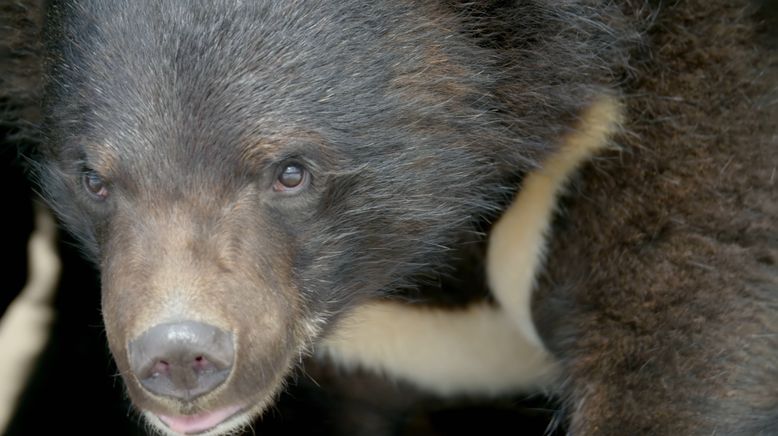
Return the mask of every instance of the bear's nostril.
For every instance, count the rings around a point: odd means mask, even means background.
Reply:
[[[154,365],[152,369],[151,377],[157,377],[167,375],[169,368],[169,363],[163,360],[158,360]]]
[[[234,350],[231,334],[211,325],[192,321],[162,324],[149,329],[129,344],[129,353],[131,370],[145,389],[156,395],[167,396],[188,401],[211,391],[226,380],[232,369]]]
[[[197,356],[192,364],[192,368],[196,371],[202,373],[216,370],[216,367],[208,359],[203,356]]]

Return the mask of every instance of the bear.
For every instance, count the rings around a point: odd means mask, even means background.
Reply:
[[[337,338],[360,311],[393,299],[405,302],[428,281],[449,274],[463,246],[486,237],[483,222],[510,223],[512,195],[523,211],[522,192],[577,132],[588,132],[586,112],[611,99],[624,102],[624,127],[615,139],[619,149],[602,153],[574,179],[554,221],[542,221],[531,247],[523,239],[490,241],[490,249],[506,241],[528,283],[511,285],[515,270],[495,268],[494,258],[482,260],[493,292],[486,310],[508,315],[504,328],[548,355],[551,366],[539,369],[534,380],[563,401],[560,419],[572,434],[771,434],[778,426],[778,308],[777,304],[774,111],[774,50],[764,43],[746,2],[690,2],[656,6],[642,1],[465,1],[358,2],[295,1],[209,4],[61,1],[49,5],[41,47],[41,108],[33,158],[34,173],[48,202],[101,271],[103,313],[108,343],[133,403],[160,432],[222,434],[245,426],[269,407],[298,362],[311,353],[341,359]],[[473,391],[488,394],[515,387],[497,371],[486,372],[486,386],[474,379]],[[17,72],[3,92],[26,102],[30,77]],[[397,374],[382,360],[377,366],[411,380],[425,371]],[[454,390],[448,379],[429,388]],[[386,331],[367,339],[381,345]],[[470,312],[448,312],[456,321]],[[412,303],[399,313],[416,313]]]
[[[567,28],[526,29],[533,34],[546,32],[542,50],[499,51],[473,33],[488,31],[478,14],[497,15],[499,7],[425,3],[357,5],[310,2],[192,7],[173,2],[154,8],[128,3],[115,7],[88,3],[56,4],[47,18],[49,57],[62,60],[50,64],[39,173],[48,201],[100,267],[103,289],[102,306],[109,345],[134,403],[158,429],[183,433],[229,431],[262,412],[279,390],[293,363],[351,306],[397,287],[408,286],[413,276],[441,262],[461,234],[474,231],[473,220],[497,211],[496,201],[509,196],[515,175],[536,165],[567,125],[530,119],[572,120],[591,100],[610,91],[605,63],[624,61],[619,45],[597,43],[611,29],[595,18],[610,7],[574,10],[527,4],[520,15],[571,17]],[[92,89],[83,137],[68,127],[74,97]],[[114,122],[113,133],[141,135],[132,140],[88,138]],[[184,39],[164,42],[149,32],[123,26],[141,24]],[[200,58],[206,70],[170,60],[184,55]],[[353,55],[348,64],[333,62],[330,53],[340,48]],[[123,50],[150,44],[161,59],[149,62],[147,50]],[[118,104],[132,111],[95,113],[91,110]],[[504,63],[524,58],[523,72]],[[76,74],[91,83],[78,90]],[[548,57],[553,57],[553,70],[542,71]],[[247,236],[245,227],[268,230]],[[578,57],[579,43],[592,46]],[[259,73],[265,79],[246,82],[246,78]],[[171,338],[191,338],[177,345]],[[225,47],[211,44],[224,37]],[[319,109],[329,114],[318,122]],[[358,63],[357,77],[349,70]]]

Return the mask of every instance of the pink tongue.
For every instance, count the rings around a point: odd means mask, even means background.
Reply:
[[[171,430],[177,433],[187,434],[203,432],[216,426],[240,410],[241,406],[231,406],[226,408],[210,412],[206,412],[194,415],[177,416],[173,417],[161,415],[159,417]]]

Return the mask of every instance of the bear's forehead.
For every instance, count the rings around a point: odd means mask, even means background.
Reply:
[[[110,10],[97,2],[79,6],[79,14],[92,16],[94,20],[73,19],[60,42],[62,61],[54,64],[54,85],[68,83],[54,89],[62,96],[59,121],[65,134],[78,134],[76,141],[94,143],[108,151],[117,150],[137,158],[154,159],[162,149],[168,158],[185,158],[196,153],[199,159],[226,160],[225,154],[256,157],[266,150],[301,136],[324,135],[326,130],[364,132],[357,124],[398,104],[384,88],[391,82],[387,66],[405,64],[391,61],[390,52],[369,46],[372,39],[359,32],[366,27],[331,22],[339,15],[317,9],[307,2],[287,8],[271,2],[225,3],[222,11],[177,1],[151,7],[130,1]],[[348,64],[336,55],[339,51],[348,55]]]
[[[203,4],[168,0],[151,4],[130,1],[107,6],[95,1],[76,6],[84,10],[63,12],[64,32],[50,36],[60,48],[54,67],[54,84],[69,84],[56,90],[75,105],[91,112],[85,119],[99,126],[147,135],[182,135],[190,132],[227,138],[238,129],[254,131],[258,129],[303,128],[315,131],[313,123],[351,127],[357,119],[392,110],[399,112],[405,98],[423,98],[430,107],[446,103],[431,94],[430,85],[439,82],[442,90],[470,90],[469,81],[487,80],[469,65],[473,53],[459,52],[458,36],[441,23],[423,19],[402,2],[370,3],[345,1],[223,2],[217,8]],[[156,124],[172,131],[155,132]],[[421,71],[427,79],[423,84],[417,80]],[[453,79],[458,86],[444,86]],[[403,94],[397,94],[400,88],[410,89]]]
[[[231,99],[242,96],[261,101],[263,97],[294,96],[289,100],[313,103],[329,95],[329,88],[356,80],[371,81],[394,63],[401,64],[392,54],[402,54],[403,50],[389,50],[392,35],[383,35],[379,26],[351,13],[347,17],[332,9],[337,2],[301,2],[295,7],[280,6],[288,2],[259,2],[219,2],[219,8],[189,2],[163,2],[151,4],[128,2],[108,8],[97,2],[87,3],[88,12],[78,11],[79,17],[69,20],[66,13],[63,35],[52,35],[66,49],[60,50],[65,66],[62,73],[81,78],[68,84],[102,85],[100,91],[120,94],[122,98],[149,104],[174,97],[196,105],[199,97],[231,94]],[[93,20],[84,20],[82,15],[93,16]]]

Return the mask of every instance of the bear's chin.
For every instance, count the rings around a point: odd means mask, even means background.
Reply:
[[[160,415],[147,411],[143,414],[148,423],[161,434],[174,435],[217,435],[239,433],[241,429],[250,425],[253,419],[261,413],[265,406],[264,402],[253,407],[245,404],[236,404],[212,410],[203,411],[192,415]]]

